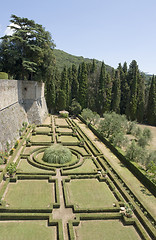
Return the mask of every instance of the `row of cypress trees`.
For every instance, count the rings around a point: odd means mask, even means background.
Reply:
[[[156,125],[156,77],[154,76],[147,82],[145,74],[141,73],[135,60],[131,62],[128,69],[126,61],[122,67],[121,63],[116,70],[108,70],[106,65],[102,62],[101,66],[97,67],[94,59],[92,64],[84,62],[80,64],[78,68],[74,64],[69,68],[64,67],[62,73],[58,72],[57,68],[54,69],[51,79],[46,86],[46,94],[48,109],[56,111],[64,109],[68,110],[74,98],[80,104],[82,108],[89,108],[102,116],[105,112],[113,111],[120,114],[125,114],[129,120],[136,120],[141,123],[146,122],[152,125]]]

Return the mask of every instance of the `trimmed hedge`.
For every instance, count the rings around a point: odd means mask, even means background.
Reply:
[[[4,72],[0,72],[0,79],[8,79],[8,74]]]

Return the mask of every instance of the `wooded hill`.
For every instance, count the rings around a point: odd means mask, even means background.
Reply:
[[[55,62],[57,67],[59,71],[62,71],[65,66],[68,68],[70,67],[74,64],[75,64],[77,68],[78,68],[81,63],[83,62],[92,64],[93,59],[85,58],[81,56],[75,56],[71,54],[67,53],[62,50],[56,49],[53,50],[55,57]],[[96,59],[95,60],[95,65],[96,63],[97,67],[100,67],[101,65],[101,61],[100,61]],[[111,72],[112,71],[112,67],[108,65],[106,65],[106,67],[107,71]]]

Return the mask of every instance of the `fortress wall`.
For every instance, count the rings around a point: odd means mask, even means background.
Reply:
[[[32,81],[28,81],[6,80],[0,80],[0,150],[4,150],[6,146],[6,141],[12,146],[17,138],[19,138],[19,130],[22,126],[22,123],[25,122],[39,124],[43,122],[47,116],[48,113],[46,103],[44,96],[44,84]]]

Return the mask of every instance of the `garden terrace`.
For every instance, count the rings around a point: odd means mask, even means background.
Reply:
[[[62,118],[55,116],[49,116],[43,125],[30,126],[28,131],[24,133],[19,142],[18,146],[9,158],[8,163],[1,168],[0,177],[0,239],[18,239],[45,239],[49,240],[53,239],[66,240],[89,239],[141,239],[150,240],[154,239],[156,235],[155,224],[155,216],[142,199],[123,176],[122,171],[129,171],[123,165],[121,175],[117,170],[115,166],[106,157],[102,149],[97,142],[92,140],[91,136],[85,131],[81,122],[77,120],[72,120],[68,118]],[[44,162],[42,158],[45,150],[55,143],[59,143],[69,148],[72,153],[72,157],[71,161],[63,164],[57,164]],[[11,162],[17,163],[17,170],[11,177],[7,173],[7,168]],[[133,212],[132,217],[128,217],[124,212],[123,207],[130,202],[133,207]],[[151,204],[156,203],[153,199]]]

